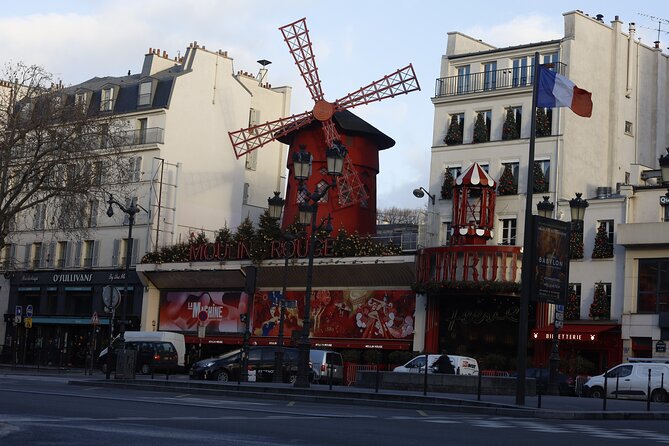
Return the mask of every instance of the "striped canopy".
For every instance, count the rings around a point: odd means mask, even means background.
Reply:
[[[463,185],[486,186],[493,188],[496,186],[496,182],[479,164],[475,162],[468,168],[455,180],[455,184],[459,186]]]

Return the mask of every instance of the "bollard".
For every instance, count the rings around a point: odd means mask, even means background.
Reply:
[[[608,378],[607,374],[605,371],[604,378],[603,407],[603,411],[606,411],[607,403],[607,397],[608,389],[607,391]]]
[[[615,399],[618,399],[619,387],[619,376],[616,376],[616,386],[615,393],[616,391]]]
[[[651,370],[649,367],[648,372],[648,385],[647,390],[648,388],[647,395],[647,411],[650,411],[651,391]]]
[[[377,363],[375,378],[375,393],[378,393],[379,391],[380,373],[380,368]]]
[[[425,362],[424,381],[424,389],[423,393],[425,397],[427,395],[427,391],[428,371],[428,362],[429,356],[427,353],[425,356]]]
[[[477,400],[480,401],[481,401],[481,397],[482,379],[482,375],[480,370],[479,369],[478,376],[477,395]]]
[[[535,380],[536,384],[536,391],[538,399],[537,402],[537,407],[541,409],[542,399],[542,392],[543,388],[541,384],[542,380],[542,378],[543,364],[540,364],[538,372],[539,372],[538,380]]]

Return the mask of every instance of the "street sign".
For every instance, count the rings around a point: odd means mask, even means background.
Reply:
[[[15,308],[15,316],[21,316],[22,314],[22,306],[17,305]]]
[[[99,325],[100,321],[99,322],[99,317],[97,312],[94,312],[91,319],[91,324],[94,325]]]
[[[204,325],[199,325],[198,328],[198,338],[205,338],[205,334],[206,328]]]
[[[103,288],[102,292],[102,296],[103,302],[106,308],[111,309],[115,309],[118,305],[120,301],[120,293],[117,288],[110,285],[108,285]]]
[[[198,320],[201,322],[206,322],[208,319],[208,315],[207,311],[203,310],[201,310],[198,314]]]
[[[34,305],[30,304],[26,306],[26,318],[32,318],[33,316],[33,306]]]
[[[26,317],[24,320],[25,328],[32,328],[32,317]]]

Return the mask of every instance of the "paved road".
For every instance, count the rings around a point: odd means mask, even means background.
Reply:
[[[493,416],[471,413],[447,413],[428,410],[404,409],[285,400],[267,400],[252,398],[208,396],[204,394],[149,392],[150,391],[67,384],[72,377],[65,375],[17,375],[0,372],[0,445],[60,444],[79,445],[201,445],[205,442],[230,445],[348,445],[352,446],[426,444],[511,445],[525,444],[560,445],[570,442],[592,446],[623,444],[669,444],[669,422],[653,420],[581,420],[575,421],[534,419],[518,417]]]

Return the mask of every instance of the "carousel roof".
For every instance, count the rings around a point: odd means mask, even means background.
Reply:
[[[496,182],[479,164],[475,162],[468,168],[455,180],[455,184],[459,186],[463,185],[482,186],[487,186],[493,189],[496,185]]]

